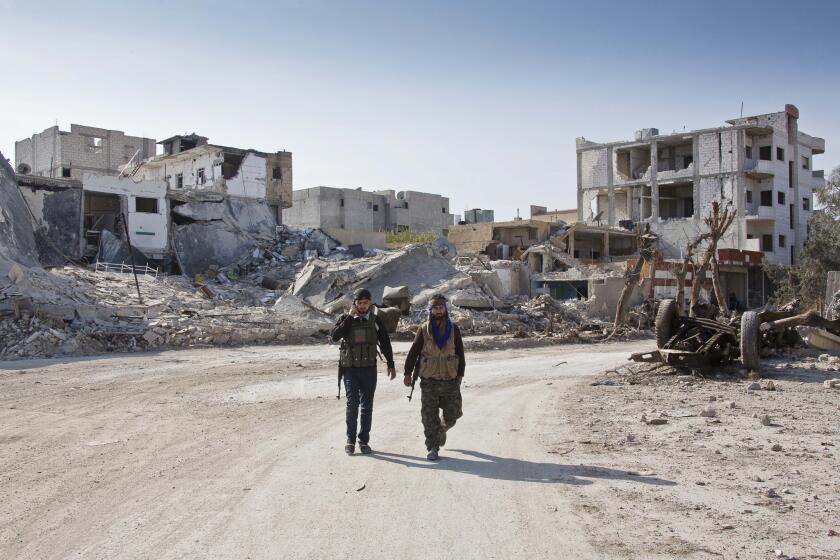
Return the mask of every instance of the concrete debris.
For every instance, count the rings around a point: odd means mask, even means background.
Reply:
[[[471,343],[475,347],[494,347],[514,342],[519,347],[570,341],[596,341],[607,334],[608,324],[588,318],[588,301],[575,299],[559,301],[544,293],[530,299],[522,262],[451,258],[455,253],[445,240],[392,250],[366,249],[359,258],[322,230],[277,225],[258,203],[214,197],[205,197],[177,204],[172,211],[176,223],[172,242],[183,276],[170,276],[147,268],[137,277],[143,301],[140,305],[131,269],[60,267],[45,271],[30,259],[10,263],[6,276],[0,276],[0,359],[93,354],[170,347],[323,341],[337,314],[346,311],[354,291],[362,286],[372,292],[377,314],[382,317],[389,331],[408,338],[427,318],[429,297],[439,292],[449,299],[450,315],[466,334],[494,335]],[[130,262],[127,244],[106,230],[102,236],[101,259],[117,264]],[[135,265],[147,264],[137,254]]]

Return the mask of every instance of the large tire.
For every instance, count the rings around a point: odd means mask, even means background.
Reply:
[[[741,320],[740,345],[741,361],[744,367],[753,370],[759,369],[759,332],[760,322],[758,313],[754,311],[747,311],[742,314]]]
[[[665,299],[660,302],[655,321],[655,334],[658,348],[664,348],[665,344],[672,338],[675,332],[675,327],[677,316],[677,308],[676,301],[672,299]]]

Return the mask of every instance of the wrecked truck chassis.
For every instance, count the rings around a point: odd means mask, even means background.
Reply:
[[[809,325],[840,332],[840,323],[823,319],[814,310],[798,315],[789,311],[746,311],[738,318],[734,318],[727,323],[710,319],[678,316],[675,300],[662,300],[656,318],[656,336],[658,349],[651,352],[641,352],[633,354],[630,359],[637,362],[662,363],[673,366],[690,368],[728,364],[738,358],[745,368],[758,369],[761,350],[795,345],[799,338],[794,328]]]
[[[710,319],[682,317],[672,316],[666,322],[661,316],[662,311],[669,314],[672,310],[664,302],[660,306],[660,312],[657,316],[657,340],[660,347],[654,351],[634,353],[630,359],[638,362],[661,363],[676,367],[694,368],[712,365],[723,365],[731,362],[739,356],[739,329],[734,326]]]

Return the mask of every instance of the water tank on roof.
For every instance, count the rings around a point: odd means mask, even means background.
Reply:
[[[659,130],[656,128],[643,128],[635,132],[635,140],[640,141],[646,140],[652,137],[659,135]]]

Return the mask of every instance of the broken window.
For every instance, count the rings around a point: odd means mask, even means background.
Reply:
[[[810,161],[808,157],[804,156],[802,156],[802,168],[806,170],[810,169]]]
[[[785,153],[783,148],[779,147],[777,147],[776,152],[777,156],[777,160],[782,161],[784,161],[785,158],[784,153]]]
[[[752,147],[748,145],[746,146],[745,147],[745,155],[747,159],[752,159]]]
[[[792,229],[794,225],[794,204],[790,204],[789,207],[789,225]]]
[[[377,204],[373,204],[373,211],[379,211],[379,205]]]
[[[772,146],[761,146],[759,149],[759,159],[768,161],[772,160]]]
[[[762,237],[761,250],[767,252],[773,252],[773,236],[770,234],[763,234]]]
[[[240,154],[226,153],[223,153],[222,176],[227,180],[234,178],[238,173],[245,156]]]
[[[276,166],[272,168],[272,179],[277,180],[282,180],[282,168],[278,166]]]
[[[694,203],[693,182],[679,183],[667,185],[661,185],[659,188],[659,217],[663,219],[680,218],[686,218],[694,216]]]
[[[447,213],[446,210],[445,206],[443,209],[442,207],[442,213],[445,214]]]
[[[761,191],[760,200],[760,206],[772,206],[772,191],[767,190],[765,191]]]
[[[794,186],[794,162],[790,160],[788,167],[788,178],[789,188],[793,188]]]
[[[345,203],[344,199],[342,199],[344,198],[340,199],[340,207],[344,207]]]
[[[657,166],[659,171],[679,171],[688,168],[693,162],[693,143],[691,140],[675,139],[677,140],[665,141],[661,141],[658,153],[658,162]],[[673,141],[673,145],[668,143]]]
[[[803,198],[802,201],[802,208],[805,212],[810,210],[810,202],[808,198]]]
[[[646,174],[650,166],[651,158],[651,147],[649,145],[629,148],[620,148],[616,150],[616,170],[620,180],[626,181],[640,179]]]
[[[69,167],[62,167],[61,170],[61,176],[64,178],[70,178],[71,176],[71,168]]]
[[[752,203],[752,192],[751,190],[747,190],[745,193],[747,203]]]
[[[777,200],[778,204],[783,205],[785,204],[785,193],[781,191],[777,191]]]
[[[136,207],[136,212],[141,213],[145,213],[158,214],[158,199],[154,198],[136,197],[135,201]]]
[[[99,137],[92,136],[88,138],[88,151],[92,153],[103,153],[103,138]]]
[[[182,189],[184,185],[183,174],[184,173],[177,173],[176,176],[176,183],[175,188],[180,189]]]
[[[206,180],[205,173],[205,168],[198,168],[196,172],[196,184],[200,185],[204,184]]]
[[[782,248],[786,247],[786,239],[785,235],[780,234],[778,237],[778,245],[781,249]]]
[[[368,201],[367,203],[367,207],[368,209],[372,209],[372,202]]]

